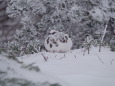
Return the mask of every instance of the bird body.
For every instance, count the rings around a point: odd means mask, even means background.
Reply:
[[[55,31],[49,31],[52,33],[49,35],[48,36],[45,40],[44,44],[47,51],[52,52],[66,52],[70,50],[72,46],[72,42],[71,38],[68,38],[70,37],[66,34],[62,32],[60,32],[53,30]]]

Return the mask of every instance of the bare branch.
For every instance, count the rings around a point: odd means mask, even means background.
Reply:
[[[60,61],[61,59],[66,57],[64,53],[64,57],[62,57],[61,56]]]
[[[47,62],[48,58],[48,56],[46,57],[42,52],[41,54],[46,62]]]
[[[110,64],[112,65],[114,60],[115,59],[112,59]]]
[[[74,56],[76,58],[77,58],[75,54]]]
[[[98,58],[103,65],[104,63],[98,54],[95,53]]]
[[[101,52],[101,47],[105,36],[107,27],[109,25],[105,24],[107,25],[105,26],[103,34],[101,38],[101,42],[99,48],[99,52]]]

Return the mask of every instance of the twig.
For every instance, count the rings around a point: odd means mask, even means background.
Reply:
[[[73,56],[76,58],[76,55]]]
[[[101,61],[102,64],[104,64],[104,63],[98,54],[95,53],[100,61]]]
[[[55,59],[57,56],[58,55],[55,55]]]
[[[70,51],[71,53],[73,52],[71,51]]]
[[[64,53],[64,59],[66,57]]]
[[[60,60],[63,58],[65,57],[61,57]]]
[[[60,61],[61,59],[66,57],[64,53],[64,57],[62,57],[61,56]]]
[[[113,63],[114,59],[111,60],[111,66]]]
[[[42,52],[41,54],[43,57],[46,62],[48,60],[48,56],[46,57]]]

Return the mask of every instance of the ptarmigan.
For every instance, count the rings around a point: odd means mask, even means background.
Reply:
[[[71,38],[68,38],[70,37],[66,34],[62,32],[60,32],[56,30],[51,30],[48,36],[45,40],[44,45],[47,51],[52,52],[66,52],[70,50],[72,46],[72,42]]]

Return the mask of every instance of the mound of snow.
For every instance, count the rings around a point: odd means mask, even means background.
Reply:
[[[53,83],[58,83],[62,85],[60,86],[115,86],[115,52],[111,52],[108,48],[102,48],[101,52],[98,52],[99,48],[97,48],[93,47],[90,51],[90,55],[89,53],[88,55],[86,51],[84,56],[83,54],[85,53],[81,50],[83,49],[74,50],[66,53],[62,53],[44,52],[34,54],[26,55],[22,57],[17,57],[19,61],[22,61],[23,63],[24,64],[19,64],[16,62],[12,60],[7,59],[6,57],[0,56],[0,81],[3,81],[7,79],[5,78],[19,78],[30,81],[34,83],[38,83],[38,82],[42,83],[46,82]],[[42,85],[42,84],[39,86],[50,86],[50,85]],[[54,86],[52,84],[51,86]],[[39,70],[40,68],[40,72]]]
[[[100,48],[93,48],[90,50],[90,54],[85,53],[85,56],[83,56],[83,51],[82,53],[81,49],[77,50],[75,50],[65,53],[55,53],[43,52],[32,55],[28,55],[18,59],[22,61],[26,64],[29,64],[34,62],[35,64],[33,65],[39,66],[40,70],[45,74],[57,78],[57,80],[60,80],[65,83],[69,85],[67,86],[115,86],[115,52],[111,52],[108,48],[102,48],[102,52],[98,52],[98,49]]]

